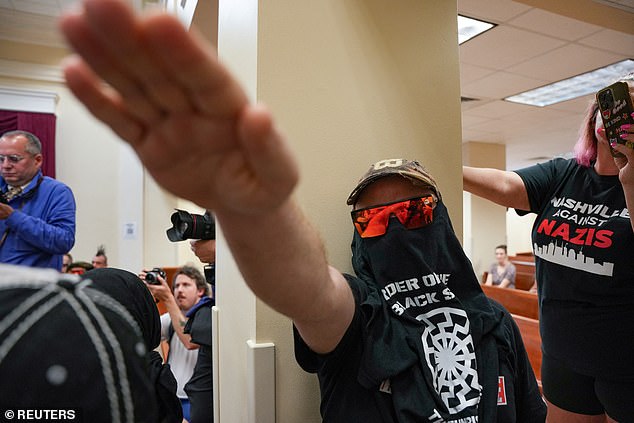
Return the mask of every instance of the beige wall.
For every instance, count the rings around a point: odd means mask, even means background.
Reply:
[[[304,2],[262,0],[259,4],[258,66],[257,97],[272,108],[299,158],[302,176],[297,196],[305,210],[322,234],[331,262],[342,271],[350,271],[350,246],[352,228],[345,200],[358,179],[374,161],[384,158],[405,157],[419,159],[437,178],[456,227],[457,233],[461,234],[461,156],[458,53],[456,38],[456,6],[454,1],[426,1],[416,0],[392,2],[373,0]],[[294,361],[290,325],[287,320],[258,303],[257,320],[257,342],[273,341],[276,345],[278,422],[319,422],[316,379],[300,371]]]
[[[519,216],[514,209],[508,209],[484,199],[465,192],[463,197],[464,239],[464,245],[465,251],[473,263],[474,270],[479,278],[494,261],[494,247],[501,244],[507,244],[509,256],[521,252],[527,252],[532,251],[530,236],[532,225],[535,219],[535,215]],[[485,167],[506,170],[506,150],[505,145],[501,144],[481,142],[470,142],[462,144],[463,165],[478,167]]]
[[[514,209],[509,209],[507,212],[506,226],[508,251],[509,255],[514,255],[518,253],[528,252],[532,252],[531,231],[536,218],[536,215],[532,213],[524,216],[519,216]]]
[[[498,245],[507,243],[506,208],[479,197],[465,193],[464,200],[464,207],[469,210],[469,214],[465,212],[465,219],[469,221],[465,223],[464,240],[465,249],[472,262],[476,275],[480,278],[494,260],[494,249]],[[463,164],[468,166],[506,169],[506,153],[505,145],[485,142],[470,142],[462,144]]]
[[[170,243],[165,236],[165,229],[169,226],[172,209],[180,203],[175,198],[161,190],[143,170],[128,148],[109,129],[93,118],[75,98],[64,85],[59,63],[67,52],[62,49],[28,45],[0,40],[1,59],[3,68],[0,72],[0,88],[51,93],[57,97],[56,112],[56,177],[72,188],[77,204],[77,219],[76,242],[71,252],[76,260],[90,261],[99,245],[105,245],[110,265],[127,269],[135,272],[146,266],[175,266],[188,261],[197,262],[190,250],[185,246]],[[123,238],[123,225],[129,222],[136,223],[138,231],[136,239],[128,240]]]

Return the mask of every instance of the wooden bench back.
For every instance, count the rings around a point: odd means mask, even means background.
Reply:
[[[517,315],[512,315],[512,316],[520,330],[523,342],[528,355],[529,360],[536,377],[538,385],[541,391],[541,364],[542,360],[541,345],[541,338],[539,330],[539,323],[537,320]]]
[[[511,314],[515,314],[537,320],[539,318],[538,307],[538,299],[536,294],[517,289],[502,288],[495,286],[481,285],[482,289],[486,295],[502,304]]]
[[[533,285],[535,281],[535,267],[534,256],[529,254],[520,254],[522,255],[509,256],[509,261],[515,265],[516,269],[516,278],[515,285],[517,289],[528,291]]]

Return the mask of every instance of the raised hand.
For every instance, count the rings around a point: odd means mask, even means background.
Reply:
[[[622,134],[621,138],[625,141],[626,145],[616,143],[612,145],[614,149],[622,154],[622,157],[613,158],[619,170],[619,177],[622,184],[634,185],[634,126],[630,124],[622,126]]]
[[[61,20],[61,29],[77,55],[68,59],[64,65],[67,84],[74,94],[92,113],[132,146],[144,165],[160,185],[177,196],[188,199],[205,208],[247,215],[258,214],[275,208],[287,200],[298,179],[297,165],[282,136],[274,127],[270,114],[264,107],[251,105],[239,84],[218,60],[215,51],[193,30],[189,33],[174,17],[163,14],[138,16],[121,0],[84,0],[82,9],[65,15]]]

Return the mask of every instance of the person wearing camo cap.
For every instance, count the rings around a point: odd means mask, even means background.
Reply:
[[[324,422],[544,422],[545,410],[518,331],[508,313],[484,296],[471,266],[454,234],[439,188],[430,174],[419,164],[403,159],[378,161],[347,198],[353,209],[353,263],[356,275],[345,275],[328,264],[322,241],[292,195],[300,177],[297,161],[266,107],[253,105],[233,75],[220,63],[214,50],[193,31],[186,31],[176,19],[163,13],[137,17],[125,2],[85,0],[82,7],[62,17],[61,29],[77,55],[65,62],[65,78],[70,89],[85,106],[131,146],[157,182],[168,191],[213,212],[247,285],[262,301],[294,321],[296,357],[302,368],[318,374],[322,399],[320,410]]]

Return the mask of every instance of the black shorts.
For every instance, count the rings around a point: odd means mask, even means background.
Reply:
[[[587,415],[597,415],[606,413],[611,418],[621,423],[634,422],[634,378],[630,379],[616,380],[608,378],[588,376],[574,371],[567,367],[560,361],[547,356],[543,354],[541,376],[544,396],[549,402],[565,410],[575,413]]]

